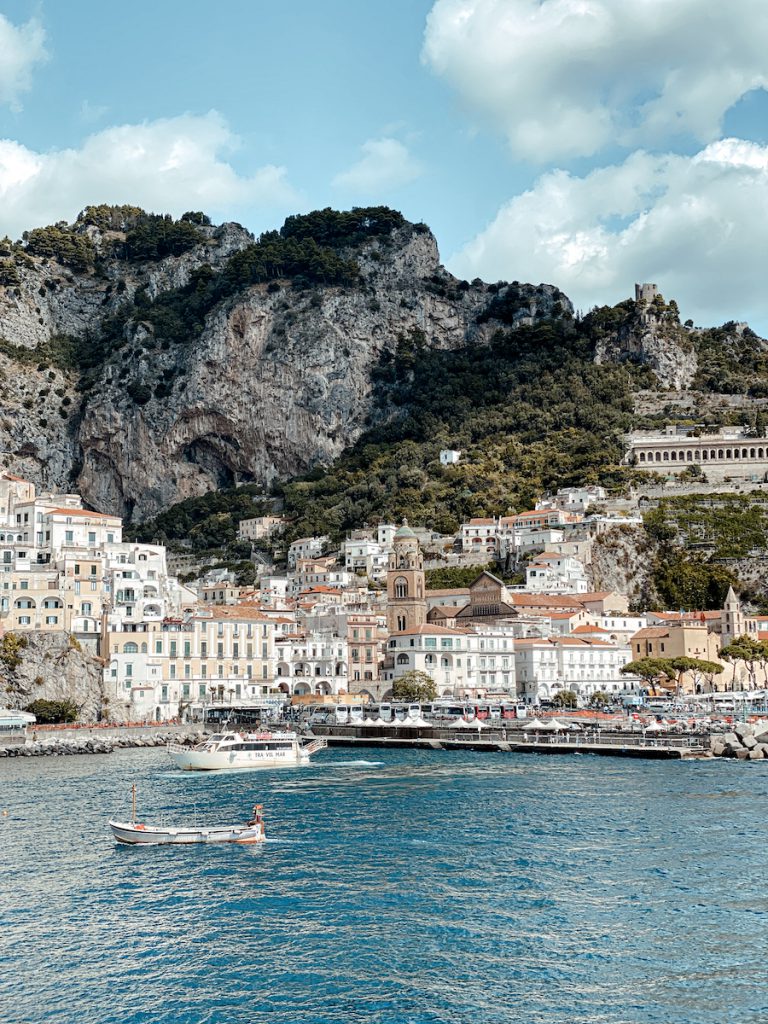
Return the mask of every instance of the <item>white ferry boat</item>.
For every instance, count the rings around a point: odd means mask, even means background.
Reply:
[[[274,767],[306,764],[312,754],[327,746],[325,738],[317,738],[303,743],[295,732],[274,732],[244,733],[225,731],[211,736],[197,746],[190,748],[177,744],[170,743],[166,749],[177,767],[186,770],[213,770]]]

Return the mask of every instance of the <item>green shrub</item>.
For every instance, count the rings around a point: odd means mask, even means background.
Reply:
[[[77,721],[79,710],[76,704],[71,699],[63,700],[48,700],[40,698],[30,703],[24,710],[36,717],[38,723],[43,724],[71,723]]]

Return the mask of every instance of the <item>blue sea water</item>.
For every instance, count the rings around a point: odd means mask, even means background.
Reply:
[[[764,1021],[768,1018],[766,844],[768,762],[627,762],[599,758],[418,751],[325,751],[307,768],[229,774],[190,774],[172,770],[162,750],[136,750],[109,755],[0,761],[0,1021],[94,1024],[334,1024],[339,1021],[391,1024],[698,1024]],[[254,802],[264,802],[269,840],[264,846],[120,847],[113,842],[106,820],[130,814],[130,785],[138,782],[140,812],[147,821],[226,823],[244,820]]]

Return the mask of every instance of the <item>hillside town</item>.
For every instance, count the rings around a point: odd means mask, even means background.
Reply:
[[[287,701],[389,700],[399,679],[415,670],[432,678],[436,697],[504,699],[534,706],[550,703],[569,691],[580,705],[598,696],[617,702],[639,701],[653,690],[648,681],[621,669],[642,659],[687,658],[717,666],[720,650],[738,638],[768,639],[768,618],[747,616],[732,589],[721,611],[631,611],[626,594],[590,591],[588,568],[592,538],[611,527],[639,525],[640,519],[593,511],[606,497],[601,487],[567,488],[517,515],[470,519],[453,539],[402,522],[353,531],[335,551],[327,537],[301,537],[287,547],[283,572],[263,572],[255,588],[238,587],[228,572],[219,569],[186,586],[170,573],[164,546],[123,541],[122,519],[85,509],[78,494],[37,493],[33,483],[5,472],[0,475],[1,634],[57,633],[92,654],[102,666],[105,704],[112,719],[161,721],[195,716],[211,706],[273,710]],[[753,665],[725,659],[719,672],[684,671],[675,680],[676,695],[750,689],[766,683]],[[426,569],[441,565],[477,567],[477,576],[465,587],[429,589]],[[241,520],[239,537],[254,541],[279,536],[284,524],[279,515]],[[504,566],[526,555],[524,583],[504,583]]]

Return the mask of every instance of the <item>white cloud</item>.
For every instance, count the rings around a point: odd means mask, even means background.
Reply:
[[[23,230],[64,219],[71,221],[85,205],[103,203],[132,203],[151,210],[179,215],[188,209],[201,209],[216,217],[240,216],[253,207],[292,212],[304,203],[287,181],[284,168],[266,164],[249,176],[240,176],[224,155],[235,148],[238,141],[219,114],[212,112],[204,116],[187,115],[140,124],[111,127],[88,137],[80,148],[38,154],[11,140],[0,140],[0,233],[18,237]]]
[[[393,189],[413,181],[422,174],[422,166],[410,153],[406,146],[398,140],[390,137],[367,140],[361,147],[362,158],[350,168],[333,178],[333,185],[357,194],[376,195],[387,189]]]
[[[92,125],[101,120],[108,113],[108,107],[105,105],[92,104],[88,99],[82,101],[80,109],[80,119],[83,123]]]
[[[467,106],[489,119],[507,138],[514,153],[537,161],[594,154],[609,144],[653,146],[684,133],[706,143],[718,137],[724,113],[749,90],[768,86],[768,4],[761,0],[559,0],[436,0],[427,20],[422,60],[454,87]]]
[[[8,105],[14,110],[20,109],[18,95],[31,87],[31,74],[34,67],[48,58],[45,48],[45,32],[36,18],[16,27],[4,15],[0,14],[0,104]]]
[[[561,287],[581,310],[630,296],[635,281],[654,281],[667,297],[677,298],[683,315],[705,325],[730,319],[747,320],[760,332],[768,332],[768,291],[764,284],[768,260],[768,148],[738,139],[724,139],[704,148],[693,157],[635,152],[623,164],[596,169],[580,178],[559,169],[542,175],[530,189],[501,207],[493,222],[448,263],[460,277],[551,282]]]

